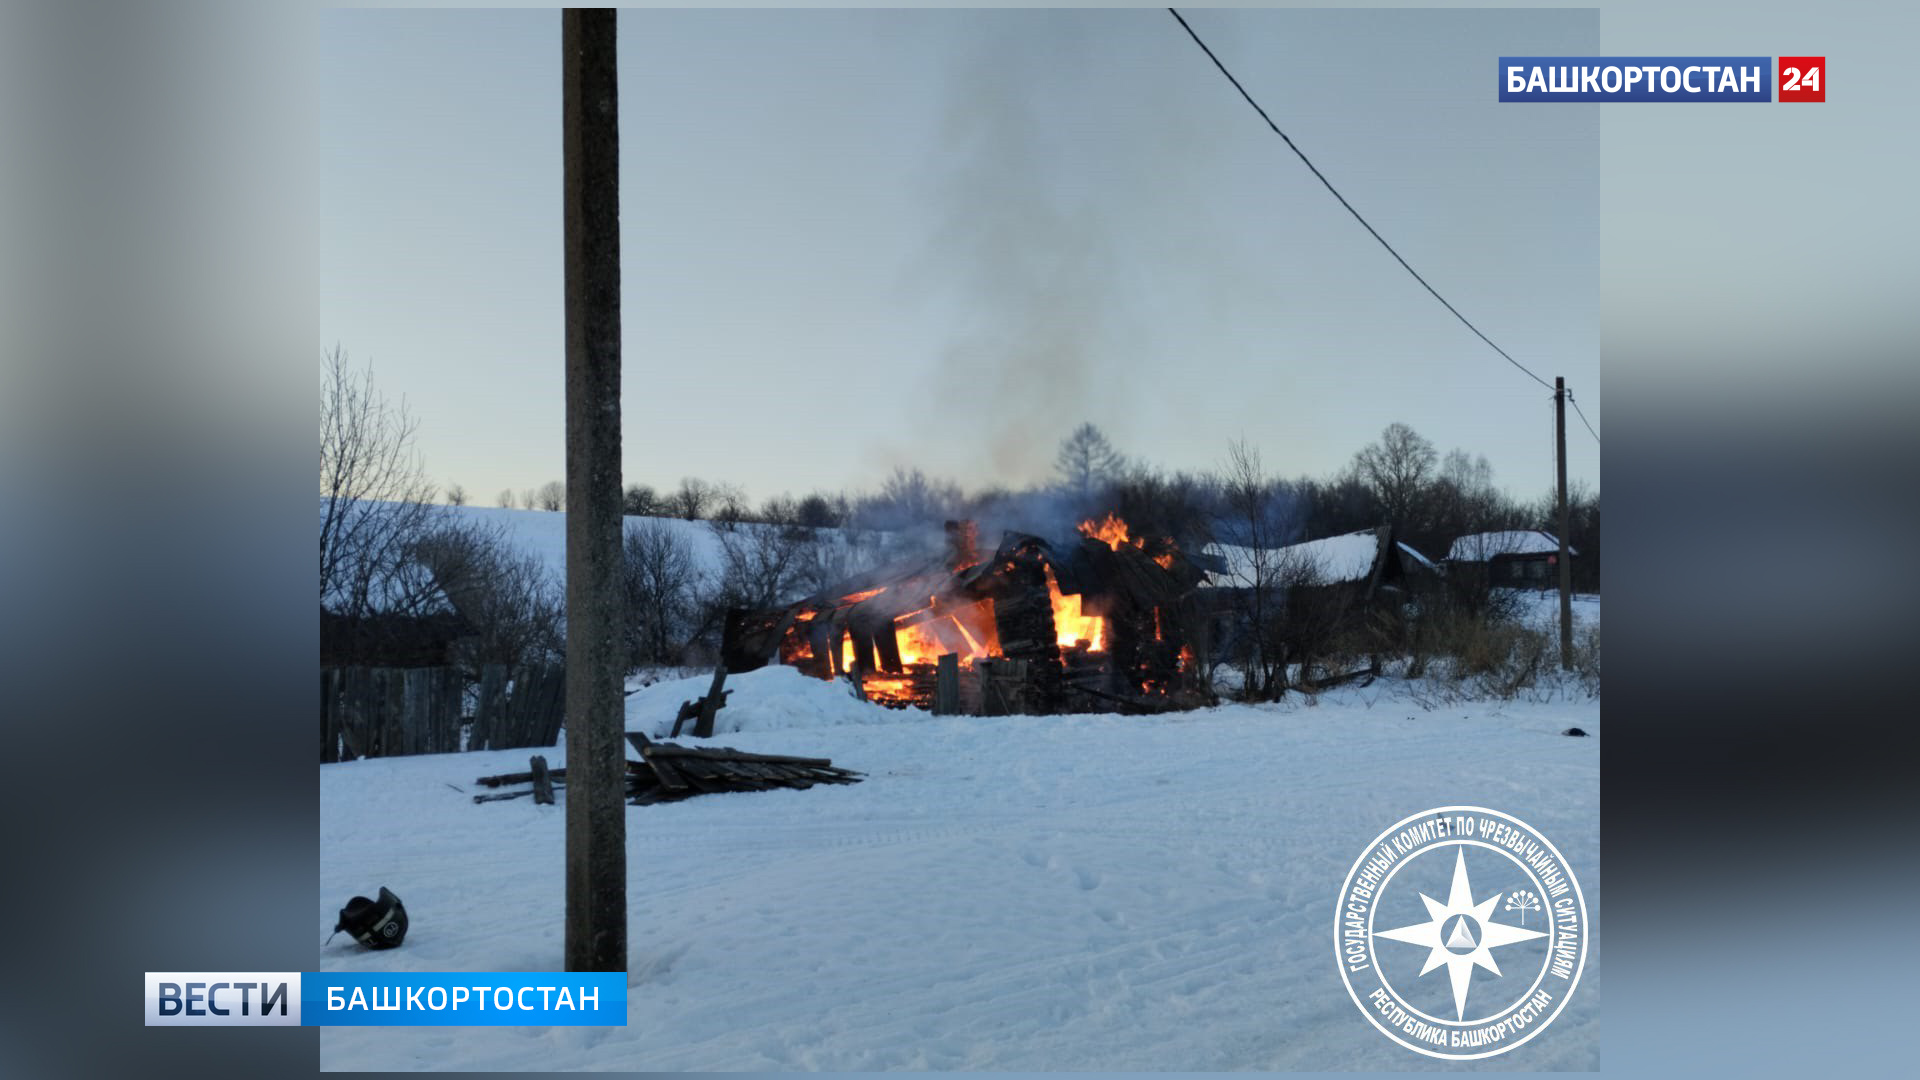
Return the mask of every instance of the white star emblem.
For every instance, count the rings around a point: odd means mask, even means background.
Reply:
[[[1423,976],[1444,964],[1448,969],[1458,1019],[1462,1021],[1472,968],[1480,966],[1497,976],[1502,973],[1488,950],[1546,936],[1543,932],[1493,922],[1491,916],[1502,895],[1498,892],[1480,904],[1474,904],[1462,849],[1458,853],[1449,895],[1444,905],[1422,893],[1421,897],[1431,918],[1428,922],[1376,932],[1374,936],[1430,948],[1429,956],[1419,974]]]

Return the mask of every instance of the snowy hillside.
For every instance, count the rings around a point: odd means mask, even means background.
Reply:
[[[468,506],[448,509],[449,513],[466,520],[502,528],[516,548],[539,556],[559,583],[565,580],[565,540],[567,515],[563,512],[535,511],[505,508]],[[721,540],[708,522],[666,517],[629,517],[624,520],[628,529],[644,524],[666,530],[687,544],[698,567],[708,574],[718,573],[723,561]],[[737,529],[749,531],[760,529],[766,526],[742,524]]]
[[[1349,1000],[1334,962],[1335,897],[1353,860],[1381,829],[1421,808],[1468,803],[1508,811],[1544,831],[1568,858],[1584,890],[1596,936],[1600,919],[1598,738],[1562,737],[1569,725],[1600,733],[1597,700],[1457,705],[1423,711],[1389,681],[1277,706],[1231,706],[1161,717],[939,718],[856,703],[840,686],[773,669],[736,677],[717,743],[760,752],[827,757],[868,777],[856,786],[713,796],[629,810],[631,985],[626,1028],[322,1028],[323,1069],[881,1070],[902,1068],[1180,1070],[1419,1067],[1429,1063],[1380,1036]],[[471,802],[475,776],[525,769],[526,750],[359,761],[321,766],[321,886],[316,905],[316,942],[345,898],[387,884],[406,900],[413,928],[403,949],[370,953],[340,937],[320,952],[320,970],[557,970],[562,964],[564,806]],[[1597,950],[1567,1010],[1536,1040],[1481,1064],[1508,1069],[1597,1068],[1601,974]],[[706,679],[652,686],[628,700],[627,727],[654,733]],[[559,515],[501,512],[536,521]]]

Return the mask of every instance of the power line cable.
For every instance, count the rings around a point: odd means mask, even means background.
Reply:
[[[1594,438],[1597,445],[1600,441],[1599,436],[1578,405],[1570,388],[1567,392],[1568,402],[1573,405],[1576,413]]]
[[[1478,329],[1422,277],[1408,263],[1347,200],[1278,126],[1199,36],[1175,8],[1167,8],[1175,19],[1239,93],[1255,110],[1274,133],[1278,135],[1341,204],[1396,260],[1417,281],[1464,325],[1510,364],[1544,387],[1552,390],[1552,385],[1515,359]]]

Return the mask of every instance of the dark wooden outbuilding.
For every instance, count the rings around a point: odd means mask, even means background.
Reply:
[[[1552,534],[1539,530],[1510,530],[1461,536],[1452,543],[1447,560],[1447,575],[1459,586],[1552,589],[1558,588],[1559,539]],[[1569,546],[1569,559],[1579,554]]]
[[[379,613],[363,616],[341,615],[321,609],[321,664],[323,668],[356,666],[406,668],[435,667],[449,664],[455,643],[472,632],[467,620],[453,612],[418,615]]]

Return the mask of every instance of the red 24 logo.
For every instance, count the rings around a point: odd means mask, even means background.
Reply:
[[[1821,56],[1778,56],[1779,102],[1825,102],[1825,58]]]

